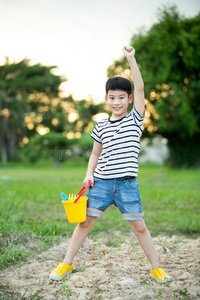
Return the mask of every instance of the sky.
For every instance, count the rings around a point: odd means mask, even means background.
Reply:
[[[199,0],[176,0],[172,1],[162,0],[50,0],[36,0],[32,1],[22,0],[0,0],[0,9],[1,13],[0,24],[0,65],[4,64],[5,57],[9,57],[11,62],[20,60],[27,58],[31,60],[31,64],[38,63],[49,66],[54,65],[58,67],[54,72],[65,77],[68,81],[61,86],[66,95],[72,94],[75,100],[86,99],[91,96],[97,103],[104,100],[105,92],[106,72],[108,67],[113,61],[122,57],[122,49],[124,45],[129,45],[132,36],[137,33],[142,28],[148,29],[157,21],[158,9],[164,5],[175,4],[178,8],[179,12],[187,17],[194,17],[200,10],[200,4]]]

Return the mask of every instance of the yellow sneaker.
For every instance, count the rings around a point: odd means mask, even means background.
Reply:
[[[72,273],[73,267],[73,263],[70,265],[65,264],[61,263],[51,272],[51,273],[49,277],[51,279],[59,281],[60,280],[64,279],[68,274]]]
[[[158,282],[161,283],[166,283],[172,280],[172,277],[171,277],[165,273],[163,269],[161,268],[157,268],[159,269],[152,270],[150,274],[150,276]]]

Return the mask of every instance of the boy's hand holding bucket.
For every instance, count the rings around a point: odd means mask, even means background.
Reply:
[[[92,182],[90,180],[85,188],[84,186],[78,194],[77,193],[77,197],[74,202],[75,204],[87,189],[88,187],[89,189],[89,185],[90,186]]]
[[[91,184],[91,180],[86,187],[83,187],[77,195],[76,198],[72,196],[71,199],[69,196],[69,199],[64,201],[64,199],[62,202],[64,206],[66,214],[67,214],[68,221],[71,223],[80,223],[85,221],[86,219],[87,198],[86,196],[81,197],[84,193],[89,187]]]

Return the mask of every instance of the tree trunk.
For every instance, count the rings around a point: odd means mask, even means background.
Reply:
[[[1,150],[2,154],[1,152],[2,158],[2,163],[3,165],[7,164],[8,157],[7,152],[6,142],[4,139],[2,142],[1,148],[2,152]]]
[[[9,156],[12,161],[16,152],[16,144],[17,138],[15,133],[11,134],[10,133],[8,144]]]

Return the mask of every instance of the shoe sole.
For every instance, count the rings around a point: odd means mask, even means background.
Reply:
[[[156,281],[160,283],[164,283],[163,284],[170,282],[172,279],[172,277],[166,277],[161,280],[158,280],[157,278],[150,274],[151,277]]]
[[[61,277],[57,276],[59,275],[55,273],[51,273],[49,276],[49,280],[50,279],[54,280],[59,281],[63,279],[69,274],[73,272],[73,270],[70,271],[66,273]]]

